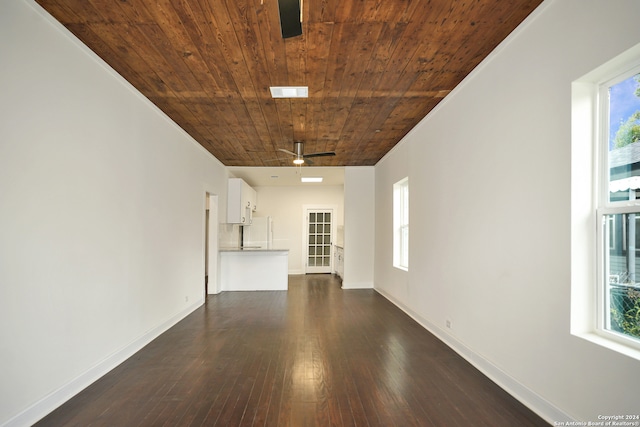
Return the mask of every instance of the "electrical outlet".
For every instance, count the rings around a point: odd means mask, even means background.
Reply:
[[[451,320],[447,319],[446,322],[446,326],[449,330],[450,329],[452,328],[452,324]]]

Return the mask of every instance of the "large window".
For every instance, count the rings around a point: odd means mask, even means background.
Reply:
[[[408,178],[405,178],[395,184],[393,188],[393,214],[394,236],[394,244],[393,265],[399,269],[408,270],[409,263],[408,258],[409,247],[408,243],[409,237],[409,183]]]
[[[597,207],[597,258],[599,267],[597,305],[597,329],[611,338],[626,341],[631,345],[640,345],[640,66],[626,70],[616,77],[600,84],[598,94],[598,113],[600,124],[596,137],[597,145],[596,165],[598,178]]]

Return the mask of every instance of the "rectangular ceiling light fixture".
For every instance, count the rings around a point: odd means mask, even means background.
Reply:
[[[323,177],[301,177],[301,182],[306,183],[318,183],[323,181]]]
[[[308,86],[278,86],[276,87],[270,87],[272,98],[308,98]]]

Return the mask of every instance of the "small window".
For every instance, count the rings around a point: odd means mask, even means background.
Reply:
[[[409,246],[408,242],[409,238],[409,182],[407,177],[393,185],[393,205],[394,243],[393,266],[408,271],[409,261]]]

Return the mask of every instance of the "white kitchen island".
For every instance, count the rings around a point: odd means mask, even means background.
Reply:
[[[220,282],[222,291],[249,291],[272,290],[288,290],[288,250],[249,248],[240,249],[234,248],[232,249],[220,249]]]

